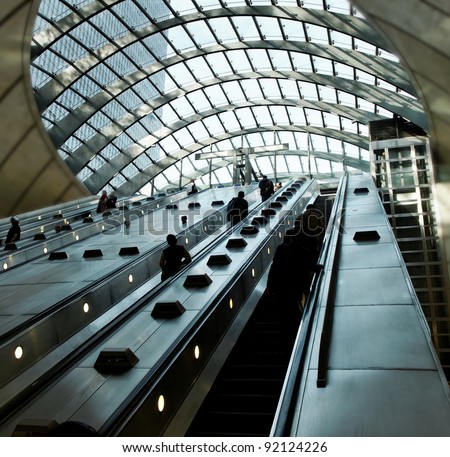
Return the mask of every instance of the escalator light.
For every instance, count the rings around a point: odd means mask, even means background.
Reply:
[[[23,355],[23,348],[20,346],[19,346],[15,349],[14,354],[16,359],[20,359]]]
[[[163,395],[160,395],[158,399],[157,407],[159,412],[163,412],[165,405],[165,399]]]

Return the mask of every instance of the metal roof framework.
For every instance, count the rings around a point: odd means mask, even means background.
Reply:
[[[359,13],[344,0],[279,1],[161,0],[106,0],[93,2],[88,0],[43,0],[36,20],[31,50],[31,75],[37,103],[45,126],[62,159],[93,194],[105,189],[127,194],[146,190],[149,182],[155,191],[182,185],[193,176],[208,183],[207,173],[211,170],[213,183],[232,182],[231,159],[196,160],[194,155],[203,152],[289,143],[289,150],[275,157],[264,155],[252,159],[253,168],[271,176],[275,167],[280,174],[293,175],[307,172],[308,149],[313,158],[313,174],[333,174],[348,166],[367,171],[369,162],[368,122],[396,115],[407,118],[426,130],[426,118],[408,75],[395,56],[389,53],[388,46]]]

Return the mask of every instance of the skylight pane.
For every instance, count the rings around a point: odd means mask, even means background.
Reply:
[[[246,100],[246,98],[240,86],[237,82],[230,82],[225,85],[225,92],[228,97],[229,98],[231,103],[237,103],[241,101]]]
[[[260,36],[254,22],[248,17],[236,17],[231,18],[236,27],[241,38],[246,41],[251,41],[256,39],[259,40]]]
[[[280,88],[279,87],[276,80],[268,78],[261,80],[261,85],[266,96],[266,97],[274,99],[279,98],[281,98]]]
[[[237,51],[232,51],[228,52],[228,56],[231,63],[234,69],[239,73],[248,72],[252,71],[252,68],[245,52],[240,50],[235,50]]]
[[[300,108],[288,107],[288,110],[289,116],[294,125],[305,125],[306,123],[304,115],[304,111]]]
[[[339,118],[338,116],[327,113],[324,113],[323,116],[324,116],[324,120],[326,127],[330,128],[339,129],[340,127]]]
[[[331,103],[336,103],[336,90],[333,88],[325,86],[320,86],[319,88],[321,98],[322,96],[323,101]]]
[[[281,91],[284,96],[289,99],[299,99],[300,97],[299,91],[298,88],[296,81],[290,80],[278,80],[279,84],[281,88]]]
[[[236,117],[233,112],[229,111],[220,114],[220,118],[226,130],[231,131],[237,130],[240,128],[238,123]]]
[[[213,53],[205,56],[206,60],[208,61],[213,72],[218,75],[228,74],[232,73],[232,69],[225,58],[222,53]]]
[[[213,31],[218,37],[221,43],[226,43],[232,41],[236,41],[237,37],[236,33],[231,24],[229,18],[213,18],[208,21]]]
[[[292,70],[292,67],[291,62],[289,58],[289,54],[284,51],[279,51],[271,50],[268,52],[275,70]]]
[[[190,0],[171,0],[171,6],[177,13],[182,14],[186,14],[186,13],[194,10],[197,11],[196,7],[194,6]]]
[[[270,109],[271,114],[277,125],[289,125],[289,119],[287,115],[287,111],[285,107],[281,106],[271,106]]]
[[[307,33],[309,37],[313,43],[326,44],[330,43],[329,42],[326,28],[312,24],[308,24],[306,28],[307,29]]]
[[[161,148],[162,146],[166,153],[171,154],[180,149],[180,148],[179,144],[175,141],[173,137],[167,137],[160,141]]]
[[[177,99],[172,101],[170,104],[172,107],[176,112],[178,116],[182,118],[190,115],[194,113],[193,107],[188,103],[187,99],[183,98],[179,98]]]
[[[185,66],[187,66],[194,75],[197,78],[201,81],[213,78],[213,75],[210,69],[207,65],[203,57],[196,58],[185,61]]]
[[[309,124],[313,126],[319,127],[323,127],[323,123],[322,119],[321,112],[317,110],[307,109],[305,110],[306,114]]]
[[[211,103],[205,95],[201,90],[198,90],[194,92],[187,95],[188,100],[190,100],[191,104],[194,106],[197,111],[202,111],[209,110],[212,108]]]
[[[210,135],[214,137],[215,135],[219,135],[223,133],[223,127],[219,120],[217,116],[212,116],[207,118],[203,119],[203,122]]]
[[[258,17],[257,22],[264,39],[268,39],[279,40],[283,39],[278,22],[276,18],[262,17]]]
[[[256,80],[242,80],[241,84],[246,95],[251,101],[260,100],[264,98],[264,96],[261,87]]]
[[[189,130],[185,128],[184,128],[177,131],[173,132],[173,136],[180,145],[186,145],[194,143],[194,139],[191,134]]]
[[[217,42],[209,28],[204,21],[196,21],[198,22],[186,24],[186,27],[197,44],[201,46],[206,46],[212,44],[216,44]]]
[[[203,139],[209,138],[210,135],[206,129],[203,123],[199,122],[195,122],[197,123],[192,124],[187,127],[188,129],[191,133],[193,137],[194,138],[198,141],[205,140]]]
[[[286,39],[290,40],[299,41],[305,41],[304,30],[303,32],[303,27],[300,27],[298,22],[296,21],[286,20],[282,19],[281,22],[284,32],[286,36]]]
[[[179,63],[170,68],[166,71],[171,75],[173,79],[178,85],[182,87],[190,84],[195,81],[195,80],[192,74],[188,69],[183,63]]]
[[[353,49],[352,37],[348,35],[335,30],[331,30],[331,37],[334,42],[334,45],[341,48],[348,49]]]
[[[324,74],[332,75],[333,73],[333,69],[331,60],[319,57],[314,57],[314,60],[313,58],[315,68],[319,73]]]
[[[186,31],[182,26],[177,26],[179,27],[174,27],[169,30],[168,34],[168,38],[171,44],[177,52],[185,52],[188,50],[195,48],[195,45]]]
[[[256,107],[252,109],[257,120],[258,125],[261,126],[266,126],[273,125],[273,122],[268,109],[267,107]]]
[[[228,101],[223,91],[220,86],[216,85],[215,86],[205,87],[204,91],[207,97],[214,101],[215,106],[220,106],[227,105]]]
[[[323,10],[323,0],[304,0],[303,3],[304,8],[319,9]]]

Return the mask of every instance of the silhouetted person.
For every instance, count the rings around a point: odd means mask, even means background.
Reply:
[[[166,238],[168,245],[168,247],[164,249],[161,255],[159,263],[162,271],[161,277],[161,281],[163,281],[174,275],[184,266],[191,262],[192,259],[189,253],[185,247],[177,244],[177,240],[174,234],[169,234]]]
[[[308,204],[304,212],[296,219],[295,224],[298,224],[300,220],[302,233],[306,239],[305,243],[312,247],[314,244],[316,252],[316,256],[318,257],[325,233],[325,218],[322,212],[316,208],[314,204]]]
[[[186,187],[187,193],[187,195],[190,195],[198,192],[198,190],[196,186],[195,181],[196,180],[192,179],[191,180]]]
[[[292,340],[296,333],[301,319],[305,302],[308,294],[312,276],[314,270],[316,259],[315,253],[304,243],[308,238],[303,235],[301,231],[301,227],[297,226],[287,232],[283,240],[283,243],[277,247],[269,272],[266,291],[276,303],[276,307],[279,314],[283,334],[287,340]]]
[[[99,199],[96,211],[98,213],[103,213],[107,208],[107,194],[106,190],[103,190],[101,195]]]
[[[283,183],[279,182],[274,186],[274,192],[275,192],[282,188],[282,184]]]
[[[21,229],[19,225],[19,219],[16,215],[10,218],[11,226],[9,229],[5,239],[5,250],[8,249],[8,245],[10,245],[20,240],[21,234]]]
[[[112,191],[107,197],[106,204],[106,208],[109,209],[116,208],[117,196]]]
[[[273,182],[269,179],[268,179],[266,175],[263,175],[263,178],[259,183],[260,194],[263,202],[265,201],[273,195],[274,191],[274,187]]]
[[[244,198],[246,194],[242,191],[239,191],[237,197],[234,197],[229,203],[227,207],[227,219],[231,224],[233,226],[243,220],[248,214],[248,201]]]

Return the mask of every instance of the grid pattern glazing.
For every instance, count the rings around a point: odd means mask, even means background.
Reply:
[[[32,43],[32,82],[43,121],[61,157],[84,184],[95,194],[104,188],[128,194],[142,191],[151,180],[155,191],[182,185],[193,176],[209,185],[209,162],[195,159],[197,153],[287,143],[290,150],[277,155],[276,171],[288,175],[299,175],[310,171],[316,175],[333,175],[348,167],[369,170],[368,122],[396,114],[425,125],[425,116],[406,73],[388,47],[358,12],[345,0],[312,1],[268,0],[249,1],[193,0],[111,0],[107,2],[42,0]],[[231,159],[213,159],[211,184],[232,182]],[[274,157],[256,156],[252,161],[254,171],[273,175]],[[307,159],[308,149],[313,158],[310,170]]]

